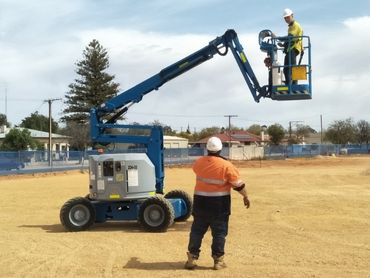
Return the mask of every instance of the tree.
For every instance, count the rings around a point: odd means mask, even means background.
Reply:
[[[187,134],[190,135],[191,135],[191,132],[189,124],[188,125],[186,131]]]
[[[5,114],[1,114],[0,112],[0,126],[5,126],[10,127],[11,125],[7,120],[7,116]]]
[[[176,135],[176,132],[173,130],[172,129],[169,125],[164,124],[157,120],[153,120],[155,121],[149,124],[152,125],[157,126],[161,126],[163,130],[164,135],[168,135],[172,136]]]
[[[270,137],[270,141],[275,145],[277,145],[281,142],[284,137],[285,134],[284,129],[280,124],[275,123],[274,125],[270,125],[267,130],[268,133]]]
[[[194,141],[199,140],[203,138],[205,138],[221,132],[221,128],[213,126],[214,127],[204,128],[198,133],[194,133],[193,135],[193,139]]]
[[[191,134],[186,131],[186,132],[183,131],[178,133],[175,135],[183,138],[185,138],[191,141],[193,137],[192,134]]]
[[[348,118],[349,119],[335,121],[331,124],[329,126],[326,132],[325,136],[328,141],[330,141],[335,144],[342,144],[342,145],[355,142],[356,140],[356,127],[352,119]]]
[[[307,125],[303,125],[299,124],[298,126],[297,124],[296,130],[295,137],[290,137],[288,140],[289,144],[298,144],[303,142],[305,137],[307,138],[312,133],[317,133],[314,129]]]
[[[38,143],[32,138],[29,130],[25,129],[19,130],[21,129],[11,129],[7,135],[5,137],[3,142],[1,146],[1,150],[6,151],[15,151],[26,150],[29,148],[33,149],[38,148],[40,147]]]
[[[289,136],[287,140],[288,144],[290,145],[294,144],[298,144],[301,143],[301,142],[298,137],[294,136]]]
[[[49,118],[45,116],[40,114],[39,115],[37,111],[36,112],[31,114],[30,116],[23,119],[20,125],[21,127],[38,130],[40,131],[49,132]],[[52,118],[52,132],[54,133],[58,132],[59,127],[57,122],[55,122]]]
[[[259,136],[261,134],[262,128],[261,126],[257,124],[254,124],[250,126],[247,130],[247,131],[251,133]]]
[[[70,137],[69,142],[71,151],[72,150],[85,150],[86,148],[90,143],[89,129],[89,125],[85,124],[77,123],[72,121],[68,121],[66,127],[60,130],[61,133]]]
[[[88,123],[90,109],[103,103],[107,100],[117,95],[119,84],[112,81],[116,77],[105,72],[105,71],[109,66],[109,58],[106,49],[105,50],[96,39],[90,42],[83,52],[84,59],[78,62],[76,73],[81,77],[74,80],[76,81],[69,85],[69,90],[65,96],[67,108],[63,111],[66,115],[61,120],[67,122],[71,121],[84,124]]]
[[[360,144],[364,143],[367,145],[369,145],[370,137],[370,125],[367,121],[363,120],[361,120],[356,123],[357,130],[356,134],[357,140]]]

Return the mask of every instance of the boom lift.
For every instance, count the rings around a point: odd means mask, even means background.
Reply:
[[[90,192],[88,196],[74,198],[66,202],[61,209],[60,214],[61,223],[68,231],[79,231],[87,229],[95,222],[104,222],[108,220],[138,220],[148,231],[157,232],[165,231],[176,221],[184,221],[190,217],[192,208],[192,200],[186,192],[179,190],[174,190],[162,196],[164,187],[163,138],[162,128],[158,126],[138,125],[125,125],[116,123],[119,118],[127,112],[130,106],[141,101],[144,96],[176,77],[212,58],[217,54],[225,56],[230,50],[236,61],[255,101],[259,102],[261,98],[269,98],[276,100],[311,99],[311,68],[310,63],[298,67],[305,67],[305,77],[301,74],[300,78],[308,80],[308,84],[289,84],[283,85],[271,80],[282,74],[277,63],[277,54],[279,50],[276,40],[271,37],[271,31],[265,30],[261,31],[259,37],[260,47],[273,61],[270,71],[270,81],[268,85],[260,86],[234,30],[227,30],[225,34],[211,41],[208,45],[179,61],[165,68],[158,73],[97,107],[92,108],[90,112],[90,130],[92,142],[99,144],[121,143],[138,144],[145,147],[145,153],[126,153],[91,155],[89,159]],[[310,58],[310,45],[307,45],[308,54]],[[289,65],[293,72],[295,66]]]

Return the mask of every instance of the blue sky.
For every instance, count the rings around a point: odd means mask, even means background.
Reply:
[[[254,123],[270,125],[277,122],[287,128],[290,121],[301,121],[319,131],[321,114],[326,126],[335,120],[351,117],[356,121],[363,119],[370,121],[369,103],[370,53],[367,48],[370,44],[370,1],[243,1],[203,0],[177,1],[164,0],[142,1],[107,1],[79,0],[50,1],[0,0],[0,113],[6,113],[10,122],[15,125],[35,111],[47,116],[48,106],[42,101],[51,98],[63,98],[71,82],[77,77],[75,63],[82,59],[82,51],[92,39],[96,39],[108,50],[110,61],[109,73],[114,74],[123,91],[157,73],[162,69],[207,45],[209,41],[222,34],[229,28],[235,29],[257,76],[262,84],[266,82],[267,74],[263,61],[265,54],[259,51],[257,39],[259,30],[270,29],[283,36],[288,28],[282,18],[284,8],[289,7],[294,11],[295,17],[303,26],[305,34],[311,36],[313,63],[313,101],[278,102],[266,99],[257,104],[253,100],[232,57],[217,57],[164,85],[161,89],[146,96],[143,101],[133,106],[127,114],[128,122],[148,123],[158,120],[178,130],[185,129],[189,123],[191,130],[211,126],[227,126],[227,119],[224,115],[234,114],[239,116],[233,119],[233,124],[242,127],[247,127]],[[62,101],[55,101],[53,105],[53,117],[58,120],[64,107]]]

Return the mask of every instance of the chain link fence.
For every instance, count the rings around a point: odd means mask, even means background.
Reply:
[[[9,174],[24,173],[46,172],[51,171],[62,171],[72,169],[79,169],[84,170],[88,168],[88,159],[89,155],[98,154],[97,150],[91,150],[87,151],[52,152],[50,161],[49,152],[45,151],[36,151],[0,152],[0,174],[5,175]],[[328,156],[335,155],[370,154],[370,149],[368,145],[338,145],[328,144],[324,145],[315,144],[311,145],[287,145],[265,146],[262,151],[255,152],[255,157],[252,155],[245,155],[241,158],[235,155],[235,150],[230,152],[228,148],[223,149],[221,155],[225,157],[233,156],[237,159],[249,160],[252,159],[282,159],[296,157],[312,157],[320,155]],[[164,149],[164,162],[166,166],[186,164],[190,164],[198,158],[206,154],[206,150],[202,148],[180,148],[176,149]],[[145,149],[123,149],[117,150],[106,151],[106,153],[122,153],[145,152]]]

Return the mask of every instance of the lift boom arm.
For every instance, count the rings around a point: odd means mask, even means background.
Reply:
[[[243,51],[243,48],[238,39],[237,33],[233,30],[227,30],[224,35],[213,40],[205,47],[199,50],[179,61],[165,68],[155,75],[138,84],[124,92],[123,92],[99,106],[91,109],[91,121],[92,127],[96,127],[103,122],[103,118],[110,114],[110,118],[104,123],[108,124],[113,123],[122,115],[125,114],[130,106],[141,101],[143,96],[154,90],[156,90],[165,83],[174,78],[210,59],[216,54],[223,56],[227,54],[228,50],[230,49],[251,92],[255,101],[259,102],[260,98],[267,96],[267,86],[261,87]],[[98,130],[93,128],[92,133],[93,138],[99,135]]]

